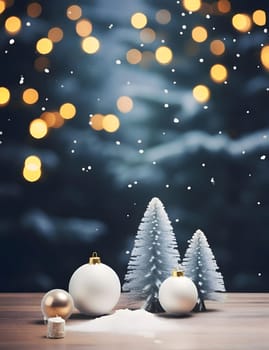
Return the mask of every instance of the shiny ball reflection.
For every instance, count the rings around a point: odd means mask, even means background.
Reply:
[[[49,319],[47,318],[59,316],[65,319],[68,319],[72,313],[74,308],[73,298],[72,297],[69,293],[64,290],[60,289],[53,289],[46,293],[43,297],[41,303],[41,308],[44,318],[45,319]]]

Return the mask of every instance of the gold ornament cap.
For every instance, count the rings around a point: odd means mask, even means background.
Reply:
[[[89,264],[99,264],[101,263],[101,259],[100,258],[97,254],[97,252],[93,252],[91,257],[89,259]]]
[[[175,277],[180,277],[184,276],[184,272],[182,270],[176,269],[172,271],[172,276]]]

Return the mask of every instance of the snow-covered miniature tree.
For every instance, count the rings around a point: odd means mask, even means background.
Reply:
[[[149,203],[138,229],[135,240],[134,245],[128,265],[123,286],[123,291],[129,292],[130,298],[134,300],[142,300],[144,303],[142,307],[149,312],[158,312],[162,310],[158,300],[158,293],[160,285],[165,279],[171,275],[172,270],[179,266],[180,255],[178,249],[175,235],[167,214],[161,201],[157,198],[153,198]]]
[[[221,300],[221,295],[217,292],[225,292],[224,280],[221,272],[217,271],[218,267],[215,258],[205,235],[201,230],[197,230],[191,238],[189,246],[186,251],[182,264],[186,276],[191,278],[197,287],[199,298],[195,310],[200,311],[206,311],[204,300]]]

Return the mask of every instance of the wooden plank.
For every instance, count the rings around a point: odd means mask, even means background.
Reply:
[[[174,330],[170,332],[166,330],[146,335],[102,333],[85,333],[68,331],[64,339],[46,339],[46,327],[43,323],[40,305],[43,294],[37,293],[1,293],[0,298],[0,349],[7,350],[20,349],[36,349],[40,350],[52,348],[57,345],[57,349],[78,350],[82,349],[107,350],[121,349],[135,350],[139,349],[192,350],[242,350],[268,350],[269,346],[269,293],[227,293],[224,303],[212,302],[207,302],[208,311],[203,313],[196,313],[184,318],[161,317]],[[67,321],[68,325],[74,325],[88,320],[88,317],[76,313]],[[116,308],[128,308],[124,294]]]

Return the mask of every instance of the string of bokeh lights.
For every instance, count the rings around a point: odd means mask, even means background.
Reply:
[[[76,106],[69,101],[62,104],[59,108],[52,111],[42,111],[39,117],[32,120],[29,126],[29,133],[35,139],[41,139],[47,136],[51,128],[61,128],[66,121],[76,116]],[[84,18],[82,8],[77,4],[66,7],[66,17],[75,23],[75,30],[80,40],[81,48],[86,54],[93,55],[100,49],[101,43],[99,39],[92,35],[94,27],[90,19]],[[41,72],[49,72],[50,63],[49,56],[56,44],[64,39],[64,31],[59,27],[51,27],[44,37],[38,39],[35,46],[37,57],[34,63],[34,68]],[[133,65],[137,65],[149,60],[153,60],[162,65],[170,65],[173,60],[173,51],[169,46],[161,45],[154,51],[144,51],[131,47],[126,53],[126,63]],[[183,0],[182,5],[189,14],[199,11],[203,14],[218,15],[228,15],[231,11],[231,4],[229,0],[218,0],[211,4],[198,0]],[[252,14],[238,13],[231,15],[231,26],[241,33],[248,33],[254,25],[263,27],[266,23],[266,12],[261,9],[257,9]],[[118,115],[97,113],[90,116],[89,125],[94,130],[112,133],[118,130],[120,126],[120,120]],[[139,31],[141,43],[152,43],[156,40],[157,34],[152,28],[147,27],[148,21],[146,14],[139,12],[132,14],[130,21],[132,28]],[[34,182],[40,179],[42,175],[42,161],[37,155],[30,155],[24,160],[23,175],[24,179],[30,182]],[[209,74],[212,81],[217,84],[227,83],[228,75],[228,69],[222,64],[216,62],[210,69]],[[22,20],[16,16],[9,16],[3,24],[7,35],[13,37],[22,31]],[[203,104],[210,100],[211,92],[209,87],[203,84],[199,84],[193,87],[193,98],[199,103]],[[39,94],[35,87],[24,89],[21,97],[23,105],[35,105],[39,100]],[[198,25],[191,30],[191,37],[194,42],[200,44],[206,42],[209,38],[208,32],[205,27]],[[115,103],[119,112],[128,113],[132,111],[134,104],[133,98],[126,96],[120,96]],[[225,41],[219,39],[215,39],[210,42],[209,50],[214,56],[219,57],[226,53]],[[42,14],[42,5],[37,2],[32,2],[27,5],[26,12],[29,18],[39,18]],[[8,86],[0,86],[0,108],[8,105],[12,99],[12,92]],[[167,25],[171,20],[171,13],[166,9],[162,9],[156,12],[155,19],[160,25]],[[261,45],[260,54],[260,60],[265,70],[269,70],[269,45]],[[0,0],[0,14],[4,13],[6,9],[14,5],[14,0]]]

